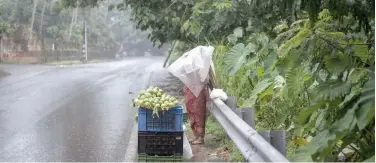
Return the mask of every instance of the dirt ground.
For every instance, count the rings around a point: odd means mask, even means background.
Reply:
[[[219,145],[218,140],[215,139],[215,136],[208,134],[207,134],[205,138],[205,144],[203,145],[191,145],[193,156],[191,160],[189,161],[196,162],[226,162],[227,156],[226,151],[223,151]],[[193,134],[190,129],[186,133],[189,140],[194,138]]]

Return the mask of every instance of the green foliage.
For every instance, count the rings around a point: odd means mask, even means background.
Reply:
[[[100,2],[104,0],[62,0],[62,3],[64,7],[89,7],[87,6],[93,7],[99,5]]]
[[[318,97],[323,99],[326,100],[335,100],[336,98],[343,97],[349,93],[351,88],[351,84],[344,82],[332,81],[328,81],[330,82],[320,84],[317,88],[317,93]]]
[[[256,101],[259,96],[258,95],[263,92],[265,91],[265,89],[269,87],[272,83],[272,82],[268,81],[271,79],[265,79],[256,84],[250,95],[250,98],[245,102],[244,106],[249,107],[251,107],[255,105]],[[265,95],[266,94],[262,95],[265,96]]]
[[[131,17],[130,10],[122,8],[122,12],[118,9],[121,5],[109,12],[108,6],[115,3],[119,3],[119,0],[85,0],[81,1],[71,0],[38,0],[36,9],[33,30],[33,39],[38,39],[41,43],[43,38],[45,50],[51,50],[52,44],[55,44],[55,49],[62,50],[81,51],[83,42],[83,25],[86,20],[88,48],[97,51],[99,49],[105,51],[110,55],[115,55],[112,53],[125,51],[139,53],[139,49],[146,50],[153,48],[152,43],[147,39],[148,32],[143,32],[140,30],[136,29],[136,24],[130,20]],[[21,0],[12,1],[6,0],[0,0],[0,31],[3,38],[14,42],[18,46],[29,39],[30,31],[30,25],[33,8],[33,1],[26,1],[21,3]],[[27,51],[27,48],[22,49]]]
[[[245,63],[246,59],[247,56],[256,51],[256,47],[255,45],[251,43],[246,46],[242,43],[239,44],[235,45],[230,51],[225,61],[225,65],[231,74],[232,74],[236,73],[241,66]]]
[[[288,0],[192,1],[175,1],[169,4],[167,1],[143,3],[135,0],[125,0],[127,4],[133,9],[132,13],[142,29],[148,29],[152,31],[151,40],[161,43],[176,40],[181,40],[193,46],[201,44],[210,44],[216,47],[213,58],[216,69],[217,78],[220,84],[228,94],[237,97],[239,106],[253,106],[256,110],[257,129],[286,129],[289,144],[292,153],[288,154],[292,160],[301,161],[340,161],[338,155],[345,151],[352,151],[347,157],[347,161],[363,161],[374,156],[374,67],[374,9],[374,0],[331,0],[327,1],[323,0],[314,1]],[[179,17],[180,21],[173,20],[174,17]]]
[[[228,55],[228,59],[222,62],[228,67],[235,66],[239,63],[248,69],[249,74],[242,75],[251,81],[252,91],[246,96],[238,93],[239,103],[244,106],[254,106],[261,122],[257,123],[259,128],[286,128],[290,133],[291,139],[301,141],[301,137],[313,136],[313,139],[304,143],[298,143],[300,147],[290,159],[297,161],[317,161],[338,160],[338,153],[348,148],[350,144],[361,151],[368,151],[366,156],[363,152],[354,151],[350,157],[353,160],[361,161],[373,156],[368,152],[375,149],[355,140],[368,138],[370,132],[363,132],[374,126],[374,70],[367,66],[374,63],[369,61],[370,55],[366,40],[361,41],[355,37],[350,38],[346,36],[346,32],[336,32],[335,24],[339,22],[333,19],[331,13],[325,9],[313,25],[306,21],[300,26],[291,25],[292,28],[278,27],[280,33],[274,41],[279,42],[279,48],[271,48],[263,53],[260,49],[268,45],[259,41],[255,44],[259,46],[253,55],[247,54],[238,62],[228,62],[235,58],[239,59],[242,55],[238,53],[238,57]],[[265,58],[272,58],[274,53],[280,54],[278,58],[270,59],[280,74],[272,81],[264,76],[274,76],[273,66],[269,72],[264,71],[264,66],[254,62],[266,62]],[[337,142],[346,140],[346,144],[338,147]],[[256,39],[251,37],[248,41],[254,44]],[[243,74],[241,70],[233,75]],[[238,48],[240,43],[231,48]],[[252,66],[247,66],[248,61]],[[228,86],[234,88],[233,84]],[[292,24],[299,24],[300,21]],[[357,136],[357,133],[364,133]],[[322,72],[326,72],[324,76]]]

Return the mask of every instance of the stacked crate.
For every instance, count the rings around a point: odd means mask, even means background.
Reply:
[[[153,111],[149,109],[143,108],[139,108],[138,117],[138,162],[182,162],[183,148],[183,108],[179,104],[179,106],[172,108],[167,111],[162,111],[158,113],[159,117],[153,115]]]

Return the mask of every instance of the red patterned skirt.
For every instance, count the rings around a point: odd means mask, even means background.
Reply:
[[[207,113],[206,103],[209,99],[208,91],[207,89],[203,89],[197,98],[192,92],[191,92],[187,86],[184,87],[184,91],[186,106],[186,110],[189,117],[190,122],[190,126],[192,130],[196,137],[200,136],[203,137],[205,136],[205,128]]]

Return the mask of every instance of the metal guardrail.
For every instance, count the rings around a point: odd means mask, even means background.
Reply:
[[[236,145],[244,157],[248,162],[289,162],[284,155],[283,155],[276,149],[266,140],[253,128],[249,125],[241,118],[228,106],[224,102],[217,98],[213,100],[212,107],[210,110],[211,113],[222,126],[226,130],[227,134]]]

